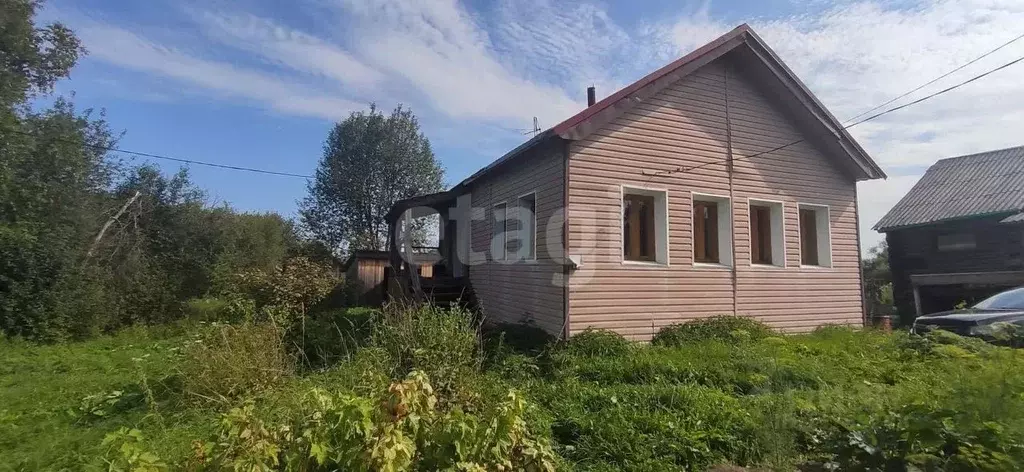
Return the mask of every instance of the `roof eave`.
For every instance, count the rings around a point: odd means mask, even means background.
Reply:
[[[908,224],[898,225],[881,226],[877,224],[872,227],[873,230],[880,233],[886,233],[894,231],[938,225],[954,222],[993,217],[996,216],[1012,216],[1022,210],[1005,210],[965,215],[924,222]]]
[[[582,140],[592,132],[607,124],[621,113],[661,90],[666,85],[675,82],[742,45],[747,45],[753,53],[826,130],[837,140],[840,147],[855,165],[857,173],[854,177],[856,181],[886,178],[886,174],[881,168],[805,85],[765,42],[747,25],[743,24],[707,44],[609,96],[552,128],[554,133],[565,139],[572,140]]]
[[[555,135],[553,128],[538,134],[510,151],[490,164],[471,175],[452,188],[451,190],[460,189],[467,187],[475,181],[499,167],[519,155],[540,144],[549,138]]]
[[[566,140],[580,140],[608,122],[622,111],[629,108],[635,103],[646,99],[656,91],[661,89],[660,85],[675,82],[744,43],[744,35],[751,31],[748,25],[742,24],[729,32],[616,92],[555,126],[552,131]]]
[[[761,59],[778,79],[792,92],[819,122],[825,128],[838,140],[839,144],[862,172],[862,176],[858,176],[857,181],[888,178],[881,168],[849,133],[839,120],[832,114],[816,96],[769,46],[751,28],[745,32],[748,39],[746,43]]]

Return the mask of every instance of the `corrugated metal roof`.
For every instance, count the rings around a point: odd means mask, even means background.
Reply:
[[[914,186],[874,227],[875,231],[886,232],[899,228],[983,215],[1024,211],[1024,146],[944,159],[932,165]]]
[[[1007,224],[1017,223],[1024,222],[1024,212],[1020,213],[1017,213],[1006,218],[1000,221],[1000,223]]]

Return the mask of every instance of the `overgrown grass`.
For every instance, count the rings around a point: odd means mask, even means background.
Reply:
[[[130,329],[115,336],[98,338],[85,342],[50,345],[40,345],[14,340],[0,340],[0,450],[5,451],[0,469],[19,470],[76,470],[84,464],[97,462],[101,454],[100,443],[106,433],[121,426],[145,423],[151,411],[149,395],[156,397],[156,408],[170,414],[175,406],[166,404],[167,390],[174,388],[174,372],[182,339],[179,335],[165,336],[150,329]]]
[[[3,340],[0,392],[0,447],[10,460],[2,466],[20,470],[103,467],[110,453],[101,443],[105,435],[123,428],[136,429],[146,439],[140,446],[174,469],[196,460],[192,440],[216,441],[225,414],[237,407],[235,421],[266,425],[268,438],[285,448],[308,451],[308,445],[281,437],[271,425],[308,424],[310,394],[316,389],[372,408],[413,372],[425,373],[436,396],[437,414],[414,443],[429,459],[414,459],[410,467],[428,467],[448,461],[445,444],[492,444],[484,437],[453,439],[448,434],[490,435],[475,418],[493,418],[511,390],[518,392],[526,405],[516,418],[530,434],[515,440],[551,442],[560,470],[743,470],[839,469],[844,470],[1016,470],[1024,466],[1024,353],[942,333],[925,338],[828,326],[806,335],[782,336],[746,319],[726,318],[668,329],[651,345],[631,344],[611,333],[591,330],[567,342],[536,343],[541,334],[526,328],[482,335],[466,313],[429,308],[412,310],[334,312],[314,319],[299,338],[281,336],[282,348],[301,359],[303,353],[330,353],[276,381],[225,395],[227,402],[194,402],[190,397],[184,362],[203,362],[181,353],[196,333],[157,335],[142,329],[84,343],[48,346]],[[240,363],[228,367],[211,361],[204,367],[212,377],[221,369],[259,372]],[[111,444],[136,444],[124,431]],[[248,456],[216,448],[210,450],[227,458]],[[306,343],[302,350],[294,350],[296,338]]]

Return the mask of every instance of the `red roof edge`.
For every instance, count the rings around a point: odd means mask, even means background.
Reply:
[[[751,28],[747,24],[743,23],[727,33],[682,57],[655,71],[635,82],[619,90],[553,127],[552,129],[555,134],[562,135],[572,128],[649,84],[710,52],[730,40],[750,32]]]

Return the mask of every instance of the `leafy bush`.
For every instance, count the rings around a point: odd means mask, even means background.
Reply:
[[[121,428],[117,431],[107,434],[102,444],[108,449],[105,458],[108,472],[157,472],[169,470],[167,465],[156,455],[149,451],[144,437],[141,431],[137,429]]]
[[[193,321],[207,322],[230,321],[230,302],[222,298],[212,297],[205,297],[203,298],[195,298],[184,302],[183,309],[186,319]]]
[[[677,346],[711,340],[717,340],[737,343],[752,340],[756,341],[773,335],[773,330],[766,325],[752,318],[739,316],[717,316],[664,327],[653,337],[652,344],[660,346]]]
[[[237,325],[213,325],[209,331],[198,336],[188,343],[184,353],[185,359],[180,368],[186,393],[205,400],[226,402],[244,395],[262,391],[280,384],[295,371],[295,361],[288,352],[281,329],[270,324],[249,324]]]
[[[90,395],[83,398],[80,405],[75,413],[77,417],[84,421],[105,418],[115,414],[130,410],[144,403],[146,393],[137,385],[129,385],[124,388],[102,393]]]
[[[454,393],[460,386],[459,380],[478,370],[482,361],[479,345],[479,332],[471,314],[462,308],[443,308],[431,305],[424,305],[416,307],[404,307],[390,305],[381,310],[380,321],[373,324],[370,345],[382,349],[389,354],[395,363],[395,376],[400,377],[414,370],[421,370],[434,380],[434,386],[444,394]]]
[[[333,365],[349,356],[368,343],[373,324],[379,316],[379,311],[374,309],[358,307],[354,308],[329,310],[310,315],[300,329],[294,329],[289,332],[288,339],[293,348],[299,353],[304,365],[311,368],[324,368]]]
[[[959,470],[996,471],[1019,470],[1023,466],[1024,446],[1020,437],[1015,437],[998,423],[973,421],[961,412],[923,403],[913,403],[894,409],[880,409],[856,415],[851,418],[834,418],[831,424],[815,440],[821,443],[821,449],[827,451],[828,465],[843,470]]]
[[[918,355],[932,357],[968,357],[978,353],[991,351],[993,346],[980,339],[960,336],[952,332],[944,330],[935,330],[922,335],[900,333],[897,338],[897,346],[909,355]]]
[[[258,309],[269,306],[283,307],[293,313],[300,315],[304,314],[327,296],[340,280],[332,268],[322,263],[318,263],[304,257],[294,257],[285,260],[282,264],[269,271],[257,269],[240,272],[235,276],[233,285],[227,289],[229,293],[240,295],[255,301]],[[284,325],[293,320],[274,320]]]
[[[571,337],[564,347],[563,352],[570,355],[583,356],[618,356],[628,354],[632,348],[632,343],[620,335],[611,331],[589,328]]]
[[[392,383],[384,395],[369,397],[350,395],[336,395],[317,389],[310,391],[302,405],[280,423],[276,425],[261,418],[254,402],[248,402],[222,416],[220,432],[214,441],[198,443],[186,466],[193,470],[372,470],[388,471],[411,470],[502,470],[554,471],[557,458],[547,440],[531,432],[525,419],[527,405],[520,395],[512,391],[494,408],[480,416],[464,413],[461,409],[441,410],[432,386],[424,373],[414,370],[405,380]]]

